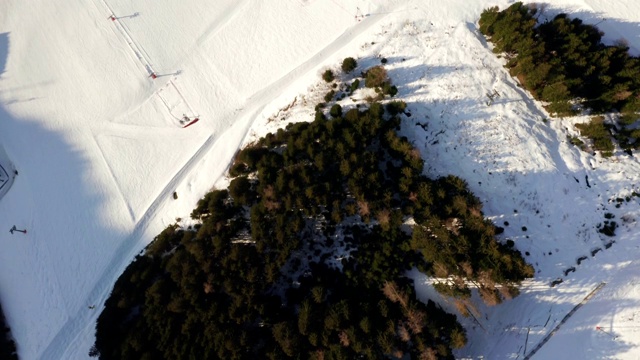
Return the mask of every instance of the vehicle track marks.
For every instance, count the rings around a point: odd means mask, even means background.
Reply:
[[[593,290],[578,304],[568,313],[564,317],[556,326],[553,330],[544,337],[524,358],[524,360],[528,360],[547,343],[550,339],[569,318],[574,315],[577,310],[585,304],[603,288],[607,284],[604,282],[602,282]]]

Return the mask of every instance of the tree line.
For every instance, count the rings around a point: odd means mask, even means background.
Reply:
[[[500,12],[497,6],[483,11],[479,21],[479,29],[494,45],[494,52],[505,54],[510,73],[538,99],[547,102],[549,111],[561,115],[568,115],[574,112],[574,105],[579,104],[598,113],[615,110],[619,111],[625,116],[637,119],[635,115],[640,108],[640,60],[628,53],[629,48],[623,40],[609,46],[602,43],[603,33],[594,26],[585,24],[578,18],[571,18],[566,14],[559,14],[550,21],[538,23],[538,8],[518,2]]]
[[[420,152],[397,133],[406,103],[388,100],[350,109],[344,113],[337,101],[327,114],[319,107],[312,122],[290,124],[239,151],[229,171],[232,178],[228,188],[211,191],[200,200],[190,216],[198,225],[186,229],[175,224],[166,228],[126,270],[118,280],[96,324],[96,343],[89,354],[105,359],[350,359],[357,358],[376,359],[407,356],[417,359],[453,359],[452,349],[464,346],[467,336],[454,315],[448,314],[431,301],[419,302],[412,282],[403,275],[413,266],[440,280],[439,289],[448,294],[468,294],[469,288],[454,279],[465,278],[475,282],[487,294],[482,296],[492,304],[517,293],[516,286],[523,279],[533,275],[533,268],[525,263],[520,253],[495,241],[496,227],[483,217],[480,201],[470,192],[464,180],[451,176],[433,180],[422,175],[424,164]],[[406,221],[415,219],[414,231],[407,231]],[[391,88],[388,78],[378,86]],[[344,70],[358,67],[350,60]],[[338,81],[332,76],[324,76],[327,82]]]

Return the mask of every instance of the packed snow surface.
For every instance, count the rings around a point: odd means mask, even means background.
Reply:
[[[552,119],[508,74],[477,30],[477,20],[484,7],[509,5],[513,1],[423,0],[221,0],[208,2],[192,0],[90,0],[86,1],[7,0],[0,2],[0,161],[8,173],[0,175],[0,246],[0,299],[22,359],[86,359],[94,337],[95,320],[117,277],[131,261],[164,227],[188,216],[198,199],[216,183],[223,186],[225,169],[239,146],[292,121],[307,121],[326,90],[318,77],[325,68],[338,69],[343,57],[357,57],[361,71],[387,57],[386,66],[412,116],[405,119],[401,132],[423,152],[428,176],[451,174],[463,177],[484,203],[485,214],[506,230],[500,240],[512,239],[536,270],[535,278],[524,284],[519,297],[490,309],[477,302],[474,317],[460,319],[468,330],[469,344],[456,353],[460,358],[509,359],[523,358],[556,359],[640,358],[640,269],[635,261],[640,256],[639,199],[630,195],[640,187],[640,163],[618,150],[610,160],[586,153],[569,144],[566,136],[577,134],[574,124],[589,118]],[[640,54],[640,4],[633,0],[552,0],[544,6],[543,19],[564,11],[604,30],[606,42],[625,40],[634,55]],[[455,312],[449,300],[436,295],[423,275],[413,273],[420,296],[435,299]],[[620,226],[615,237],[607,238],[595,229],[607,213],[612,213]],[[485,94],[494,90],[501,95],[490,107]],[[14,225],[28,233],[8,232]],[[186,129],[182,126],[198,117],[199,121]],[[354,106],[347,97],[342,107]]]

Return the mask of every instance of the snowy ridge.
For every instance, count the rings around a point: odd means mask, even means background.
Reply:
[[[226,0],[204,4],[198,1],[113,0],[73,1],[60,4],[39,0],[25,2],[10,0],[0,4],[0,140],[0,164],[12,163],[20,173],[0,203],[0,298],[22,359],[85,359],[93,341],[95,320],[117,277],[140,250],[167,225],[188,216],[195,203],[214,183],[225,184],[224,172],[239,146],[286,124],[272,116],[291,104],[295,104],[279,115],[287,121],[308,121],[322,86],[317,86],[320,71],[351,55],[359,59],[359,72],[387,57],[387,69],[410,113],[400,130],[422,151],[430,177],[452,173],[465,178],[484,204],[484,213],[505,230],[500,240],[512,239],[536,269],[536,278],[523,284],[522,295],[495,308],[486,308],[476,300],[476,319],[463,318],[470,344],[458,352],[459,357],[494,359],[525,357],[600,282],[608,284],[563,324],[533,358],[637,358],[640,354],[640,269],[632,263],[639,255],[637,220],[640,216],[637,197],[622,201],[640,188],[640,163],[619,151],[609,160],[583,153],[568,143],[566,136],[578,134],[572,124],[588,121],[587,117],[553,120],[508,74],[474,26],[482,9],[496,4],[503,8],[513,1],[402,1]],[[612,42],[624,37],[634,52],[640,50],[640,6],[631,0],[619,1],[614,8],[605,0],[554,0],[545,8],[544,17],[566,10],[601,28]],[[607,213],[613,214],[620,227],[612,239],[598,233],[595,227]],[[414,273],[421,296],[435,298],[455,312],[453,305],[433,292],[425,279]],[[183,130],[179,124],[182,115],[199,116],[201,121]],[[494,91],[501,95],[488,107],[486,93]],[[30,230],[25,234],[7,232],[12,225]],[[617,337],[615,341],[596,325]]]

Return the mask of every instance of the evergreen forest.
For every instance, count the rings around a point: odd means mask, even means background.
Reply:
[[[637,121],[640,108],[640,59],[630,55],[625,40],[621,39],[613,45],[605,45],[602,41],[603,33],[594,26],[585,24],[578,18],[571,18],[566,14],[559,14],[549,21],[539,22],[540,13],[535,5],[527,5],[517,2],[502,11],[495,7],[487,9],[483,12],[479,21],[479,30],[494,44],[494,52],[504,55],[507,61],[506,65],[510,72],[535,98],[546,102],[548,111],[562,116],[574,114],[578,109],[586,109],[596,113],[619,112],[619,118],[616,125],[620,144],[624,149],[637,148],[640,144],[640,134],[633,125]]]
[[[1,306],[0,309],[0,329],[2,329],[0,336],[0,359],[14,360],[18,360],[16,345],[11,335],[10,328],[6,325],[6,321]]]
[[[319,106],[311,122],[292,123],[239,151],[230,167],[230,186],[207,193],[190,214],[196,226],[183,227],[175,224],[162,231],[120,276],[96,324],[96,342],[89,354],[104,359],[381,359],[386,358],[453,359],[452,349],[465,346],[466,334],[454,315],[446,313],[432,301],[420,302],[406,272],[415,267],[433,278],[439,291],[462,300],[470,298],[472,285],[489,305],[517,295],[517,285],[525,278],[533,276],[533,269],[513,247],[495,240],[499,229],[483,215],[481,202],[469,190],[465,181],[453,175],[432,180],[423,175],[424,162],[419,151],[396,132],[402,125],[406,103],[389,99],[397,92],[379,65],[373,74],[362,74],[369,87],[379,86],[379,99],[368,104],[353,104],[345,112],[337,100],[342,98],[340,87],[324,99],[333,106]],[[327,84],[352,76],[344,92],[358,91],[360,80],[349,74],[357,65],[351,57],[342,64],[343,74],[322,75]]]

